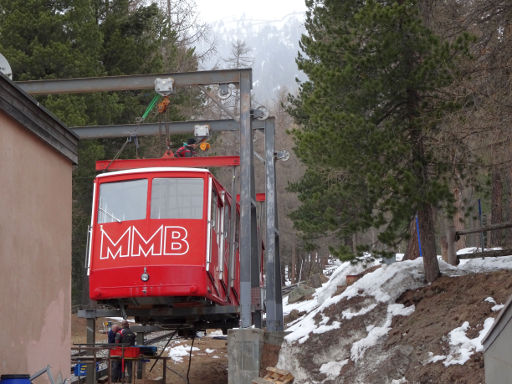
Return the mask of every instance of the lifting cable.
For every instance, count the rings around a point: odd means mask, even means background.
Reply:
[[[104,170],[103,172],[107,172],[110,166],[120,155],[125,148],[127,144],[133,141],[135,145],[136,153],[136,157],[139,158],[139,143],[138,139],[136,135],[131,135],[133,136],[128,137],[125,142],[117,153]],[[139,124],[143,122],[147,117],[153,109],[161,97],[159,94],[155,94],[155,95],[149,104],[144,113],[140,118],[137,118],[137,123]],[[170,102],[166,96],[166,103],[162,102],[164,105],[163,110],[164,112]],[[159,104],[159,112],[162,108]]]
[[[189,374],[191,366],[192,355],[193,347],[196,335],[195,331],[194,333],[194,337],[193,335],[190,349],[189,354],[189,359],[187,373],[186,378],[187,384],[190,384],[189,379]]]
[[[138,157],[138,150],[139,144],[137,136],[134,135],[127,138],[125,142],[120,149],[116,154],[113,159],[112,159],[104,170],[103,172],[107,172],[110,166],[120,155],[128,143],[132,142],[132,140],[134,141],[136,148],[136,153]]]

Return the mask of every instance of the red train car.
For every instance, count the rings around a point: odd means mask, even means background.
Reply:
[[[93,203],[87,262],[90,299],[121,308],[126,315],[134,315],[139,322],[170,324],[200,328],[211,326],[227,328],[239,325],[237,309],[239,302],[239,256],[238,247],[239,225],[239,209],[231,196],[207,169],[163,167],[135,169],[101,174],[95,178]]]

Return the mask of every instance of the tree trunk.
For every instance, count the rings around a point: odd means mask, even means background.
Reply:
[[[410,223],[409,228],[409,234],[410,236],[408,242],[407,248],[404,256],[404,260],[411,260],[415,259],[420,256],[419,255],[418,240],[417,236],[416,223],[416,218],[413,218]]]
[[[293,242],[292,246],[291,271],[291,275],[290,279],[292,284],[293,284],[297,282],[296,279],[297,261],[296,256],[296,249],[295,242]]]
[[[507,176],[508,180],[507,185],[509,186],[508,195],[509,196],[508,203],[508,217],[504,220],[511,221],[512,221],[512,197],[511,199],[512,193],[512,168],[510,168]],[[512,248],[512,228],[510,229],[504,231],[506,231],[505,240],[505,244],[507,248]]]
[[[426,282],[432,282],[440,276],[440,272],[437,258],[435,238],[434,233],[435,233],[433,215],[432,205],[428,203],[425,203],[419,208],[418,213],[419,227],[421,243],[421,251],[423,258],[425,277]]]
[[[453,193],[455,200],[455,208],[456,210],[453,219],[454,226],[456,231],[460,231],[465,229],[464,220],[464,208],[461,189],[458,187],[454,187]],[[461,249],[466,248],[466,236],[462,236],[455,244],[456,251]]]
[[[446,235],[443,235],[440,240],[441,252],[442,259],[446,262],[448,262],[449,255],[448,252],[448,240]]]
[[[491,224],[498,224],[502,222],[502,207],[503,185],[501,177],[499,170],[495,167],[492,174],[492,183],[491,206]],[[491,232],[491,247],[502,246],[502,230],[495,230]]]

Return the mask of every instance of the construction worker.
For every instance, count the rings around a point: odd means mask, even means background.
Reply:
[[[192,157],[196,155],[196,150],[198,146],[198,144],[195,138],[189,138],[186,143],[175,152],[175,157]]]
[[[122,329],[117,332],[115,338],[115,344],[123,344],[126,346],[131,346],[135,345],[136,336],[134,332],[130,328],[128,320],[122,320]],[[126,368],[127,374],[126,376],[127,378],[126,382],[131,383],[132,367],[132,360],[124,360],[124,364],[120,364]],[[123,368],[120,369],[121,373],[125,372],[122,372]],[[120,375],[122,379],[122,374]]]

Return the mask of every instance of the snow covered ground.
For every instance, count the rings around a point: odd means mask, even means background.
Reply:
[[[367,350],[378,344],[390,332],[393,316],[409,316],[416,310],[414,305],[406,306],[396,303],[396,299],[406,291],[424,286],[423,262],[421,258],[389,264],[368,273],[348,287],[340,294],[334,295],[339,288],[346,284],[346,276],[360,273],[369,266],[380,264],[380,260],[365,266],[339,262],[330,277],[329,281],[316,290],[311,300],[288,304],[286,296],[283,301],[284,314],[288,315],[294,310],[300,311],[301,316],[289,325],[280,355],[278,367],[291,370],[296,378],[295,383],[317,383],[332,382],[349,362],[357,365],[365,355]],[[447,355],[436,355],[430,353],[430,359],[425,364],[442,361],[444,365],[463,364],[475,353],[483,349],[481,342],[490,328],[502,305],[496,302],[491,296],[484,301],[494,304],[493,310],[494,316],[486,319],[477,337],[469,338],[466,334],[470,324],[462,318],[459,326],[446,334],[446,338],[449,342],[450,350]],[[462,260],[456,268],[439,259],[441,273],[445,276],[459,276],[474,273],[489,272],[504,269],[512,269],[512,256],[494,258]],[[334,335],[333,331],[339,329],[346,339],[335,343],[331,340],[325,343],[324,348],[310,357],[311,361],[306,364],[300,356],[306,342],[314,337],[314,342],[318,343],[322,334]],[[349,323],[361,316],[365,316],[366,328],[360,331],[349,329]],[[358,303],[344,307],[339,312],[331,310],[342,301],[349,303]],[[367,314],[378,310],[378,316],[368,317]],[[397,378],[394,382],[407,382],[402,378]],[[373,319],[373,323],[367,323],[368,319]],[[344,327],[350,330],[343,331]]]

